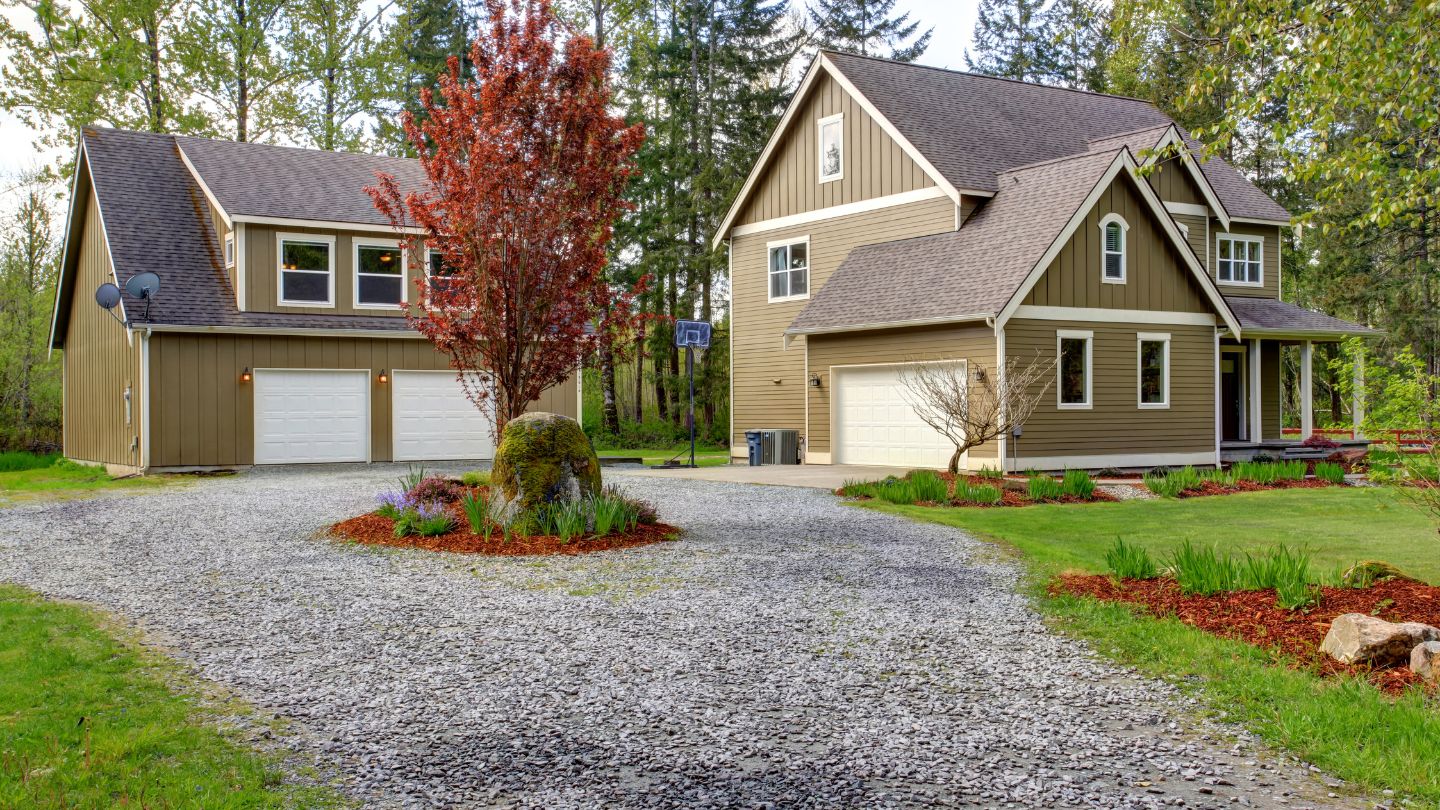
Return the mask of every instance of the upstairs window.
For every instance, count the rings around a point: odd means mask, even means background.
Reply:
[[[1220,234],[1217,238],[1217,278],[1220,282],[1229,284],[1259,286],[1263,284],[1262,256],[1263,252],[1263,238],[1258,236],[1242,236],[1226,234]]]
[[[1168,374],[1170,335],[1163,333],[1139,333],[1137,337],[1138,349],[1138,403],[1140,408],[1168,408],[1169,380]]]
[[[1126,281],[1127,266],[1126,247],[1126,234],[1129,226],[1118,214],[1110,213],[1100,221],[1102,262],[1102,281],[1109,283],[1122,283]]]
[[[824,118],[819,121],[819,182],[823,183],[843,179],[843,114],[838,114]]]
[[[236,262],[235,247],[235,237],[234,233],[226,233],[224,240],[224,262],[226,268],[233,268]]]
[[[808,236],[804,239],[788,242],[769,243],[769,301],[789,300],[808,297]]]
[[[1092,351],[1093,333],[1089,331],[1059,330],[1057,334],[1058,408],[1063,409],[1089,409],[1091,405],[1093,355]]]
[[[442,251],[431,249],[428,253],[426,272],[428,285],[432,294],[439,294],[443,295],[456,280],[456,270],[444,263]]]
[[[279,261],[279,303],[283,305],[304,306],[334,306],[334,238],[307,234],[279,234],[277,250]]]
[[[406,264],[404,253],[396,240],[356,239],[354,260],[356,269],[355,296],[355,306],[362,308],[398,308],[405,300],[405,274]]]

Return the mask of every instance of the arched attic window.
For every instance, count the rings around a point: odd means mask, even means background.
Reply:
[[[1102,263],[1102,281],[1108,283],[1125,283],[1127,276],[1127,240],[1128,224],[1119,214],[1111,213],[1100,220]]]

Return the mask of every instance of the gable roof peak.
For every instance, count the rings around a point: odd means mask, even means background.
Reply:
[[[1050,84],[951,68],[908,62],[887,58],[822,48],[819,52],[828,56],[864,60],[902,67],[932,71],[963,77],[1012,83],[1016,85],[1130,101],[1153,106],[1152,102],[1141,98]]]

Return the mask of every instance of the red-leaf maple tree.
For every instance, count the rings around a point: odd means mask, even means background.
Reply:
[[[433,276],[417,281],[421,296],[408,315],[414,327],[449,357],[472,401],[483,410],[492,404],[496,433],[550,387],[565,381],[588,352],[617,331],[616,324],[632,317],[632,295],[613,291],[603,275],[613,222],[626,206],[622,193],[643,138],[642,125],[629,126],[610,111],[609,53],[582,34],[570,34],[545,0],[485,0],[487,25],[470,48],[473,78],[461,78],[459,58],[452,56],[434,91],[421,90],[422,115],[401,114],[404,131],[418,153],[425,177],[419,188],[404,188],[396,176],[377,173],[378,185],[366,189],[377,207],[402,233],[421,228],[425,249],[440,252],[440,264]],[[416,249],[422,237],[405,235],[406,250]]]

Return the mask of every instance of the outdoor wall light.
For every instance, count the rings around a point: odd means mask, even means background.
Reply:
[[[378,376],[378,381],[380,384],[384,384],[388,382],[388,375],[385,369],[380,369]]]
[[[821,379],[817,373],[811,373],[809,380],[809,385],[812,387],[818,389],[822,387]]]
[[[250,367],[244,367],[240,376],[240,381],[243,383],[249,383],[252,379],[252,375]]]

